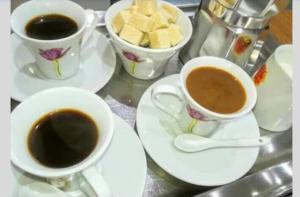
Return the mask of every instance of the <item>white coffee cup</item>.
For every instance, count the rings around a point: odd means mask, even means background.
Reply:
[[[231,121],[244,115],[250,112],[256,103],[257,95],[255,86],[252,80],[246,72],[237,65],[225,59],[208,56],[204,56],[202,57],[194,58],[186,63],[183,67],[180,73],[180,82],[179,86],[167,85],[159,85],[153,88],[152,93],[152,101],[156,107],[176,119],[177,122],[184,132],[192,133],[203,136],[208,137],[214,134],[214,133],[223,123]],[[246,92],[246,101],[243,107],[234,113],[226,114],[217,113],[207,109],[195,101],[188,92],[186,85],[186,80],[191,71],[201,67],[211,67],[221,69],[230,73],[240,81]],[[170,104],[162,103],[160,97],[161,95],[177,98],[180,103],[180,106],[171,106]]]
[[[24,3],[17,7],[13,12],[11,16],[11,26],[13,30],[31,50],[35,57],[38,71],[47,78],[54,79],[66,79],[76,74],[79,69],[80,61],[80,52],[82,39],[87,40],[87,38],[90,34],[91,30],[95,28],[95,26],[89,26],[86,12],[80,5],[68,0],[32,0]],[[26,35],[25,27],[28,22],[35,17],[47,14],[60,14],[71,18],[78,24],[78,31],[70,36],[64,38],[52,40],[43,40],[32,38]],[[97,20],[95,16],[93,20]]]
[[[112,112],[106,102],[98,96],[88,91],[77,88],[69,87],[59,87],[45,90],[35,94],[24,101],[14,109],[11,115],[11,158],[13,163],[21,169],[30,174],[51,180],[62,180],[66,177],[76,174],[82,174],[97,194],[99,196],[107,197],[111,195],[109,188],[101,175],[96,169],[94,165],[103,155],[109,146],[112,139],[114,126]],[[96,124],[99,133],[99,137],[96,146],[89,156],[80,162],[69,167],[61,168],[51,168],[43,165],[34,158],[29,151],[27,141],[31,128],[35,122],[48,113],[59,110],[60,109],[74,109],[82,112],[90,116]]]
[[[284,131],[288,129],[292,126],[292,81],[293,77],[292,68],[292,45],[285,44],[287,45],[282,45],[276,48],[274,52],[268,59],[266,62],[265,67],[263,67],[265,74],[264,78],[261,82],[257,84],[257,90],[258,96],[257,103],[253,111],[260,127],[270,131]],[[262,72],[260,69],[254,77]]]
[[[115,32],[112,27],[112,20],[119,12],[124,10],[128,8],[132,5],[133,1],[131,0],[123,0],[115,3],[107,10],[105,17],[105,23],[113,44],[116,50],[122,61],[124,67],[127,72],[132,76],[137,78],[146,80],[156,78],[162,75],[169,60],[187,43],[190,38],[192,34],[192,25],[190,20],[186,14],[181,10],[174,5],[167,2],[162,2],[169,5],[176,9],[179,14],[178,15],[177,23],[181,28],[182,33],[184,37],[182,41],[175,46],[165,49],[155,49],[147,48],[136,46],[125,41],[118,36]]]

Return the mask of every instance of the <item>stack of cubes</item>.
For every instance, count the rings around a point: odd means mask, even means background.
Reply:
[[[180,26],[176,24],[178,16],[177,9],[163,2],[159,7],[156,0],[135,0],[131,7],[118,13],[113,19],[112,26],[115,32],[124,40],[134,45],[153,48],[158,49],[168,48],[177,45],[183,38],[181,31]]]

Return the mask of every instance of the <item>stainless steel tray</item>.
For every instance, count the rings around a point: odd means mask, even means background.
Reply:
[[[186,197],[196,195],[200,197],[204,196],[213,197],[225,197],[272,196],[282,196],[292,192],[291,184],[292,180],[292,127],[288,130],[280,133],[275,133],[260,129],[262,135],[272,135],[272,143],[261,148],[258,158],[255,164],[246,176],[233,183],[218,187],[203,187],[187,184],[175,178],[168,174],[162,169],[147,155],[148,173],[146,184],[143,197],[174,196],[182,196]],[[146,81],[133,78],[123,69],[119,58],[117,62],[117,68],[110,82],[101,90],[96,93],[104,99],[108,94],[122,104],[136,108],[140,98],[145,90],[155,81],[168,75],[180,72],[182,64],[176,55],[168,64],[164,75],[157,79]],[[278,45],[272,36],[267,40],[259,58],[259,62],[263,63]],[[12,100],[11,108],[13,109],[19,102]],[[98,28],[99,31],[106,34],[105,28]]]
[[[254,197],[282,196],[291,195],[292,191],[292,128],[282,133],[274,133],[261,129],[261,135],[272,135],[272,143],[266,146],[261,147],[259,156],[255,164],[247,175],[232,183],[223,186],[215,187],[204,187],[187,184],[175,178],[168,174],[162,169],[147,155],[147,160],[148,168],[146,184],[143,197],[186,197],[190,196],[205,197]],[[153,83],[159,79],[171,74],[178,73],[183,65],[176,54],[169,62],[164,74],[160,78],[148,81],[139,80],[132,77],[123,69],[120,59],[118,59],[116,71],[108,84],[101,90],[96,93],[104,99],[109,95],[122,104],[136,108],[140,98],[145,90]],[[265,61],[278,45],[274,37],[270,36],[266,42],[260,54],[258,62],[260,64]],[[11,100],[11,109],[17,106],[18,102]],[[98,31],[107,34],[105,27],[99,27]]]

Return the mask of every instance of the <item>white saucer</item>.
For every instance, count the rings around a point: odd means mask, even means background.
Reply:
[[[103,175],[113,193],[113,196],[117,197],[121,196],[128,197],[141,197],[143,193],[146,179],[147,167],[146,158],[144,150],[134,130],[123,120],[119,117],[115,115],[114,117],[115,126],[115,130],[113,139],[110,146],[105,154],[101,160],[102,169]],[[13,190],[12,197],[18,197],[18,191],[21,186],[35,181],[44,181],[35,177],[31,176],[14,167],[12,167]]]
[[[22,101],[33,94],[45,89],[54,87],[67,86],[77,87],[88,90],[95,93],[101,89],[111,78],[114,72],[116,65],[116,55],[108,39],[98,31],[94,31],[92,37],[90,37],[81,54],[81,59],[80,70],[71,78],[63,80],[54,80],[48,79],[39,74],[35,66],[35,59],[30,51],[14,33],[11,36],[12,63],[11,69],[11,97],[18,101]]]
[[[137,128],[139,136],[147,152],[158,165],[168,173],[181,180],[192,184],[206,186],[213,186],[225,184],[236,180],[246,174],[254,164],[259,152],[259,147],[243,148],[224,148],[212,149],[195,153],[184,153],[174,147],[173,142],[176,135],[182,132],[179,128],[174,120],[156,108],[151,101],[151,91],[153,87],[162,84],[168,84],[173,85],[179,82],[179,74],[169,76],[158,81],[148,88],[140,100],[137,111]],[[259,129],[254,115],[252,113],[232,122],[227,124],[214,135],[213,138],[220,139],[232,139],[258,137],[260,136]],[[169,99],[169,104],[180,105],[176,101]]]

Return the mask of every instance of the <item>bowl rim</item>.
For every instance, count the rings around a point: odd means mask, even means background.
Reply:
[[[167,52],[171,52],[179,49],[183,47],[190,39],[192,35],[193,29],[191,21],[185,13],[180,9],[176,6],[170,3],[165,1],[161,1],[161,3],[163,3],[169,5],[177,10],[180,16],[181,15],[184,19],[184,20],[188,22],[188,24],[190,31],[189,31],[187,36],[185,36],[183,40],[178,44],[176,46],[168,47],[170,48],[158,49],[146,48],[141,46],[137,46],[125,41],[126,40],[121,39],[114,31],[111,26],[110,20],[111,22],[112,18],[111,17],[107,17],[109,16],[112,9],[113,8],[122,4],[126,5],[127,4],[131,2],[127,0],[123,0],[116,3],[109,7],[106,14],[105,15],[105,22],[106,28],[108,31],[111,37],[112,37],[122,44],[128,46],[126,47],[132,48],[139,51],[156,53]]]

